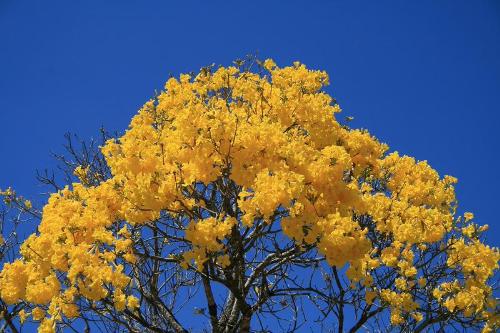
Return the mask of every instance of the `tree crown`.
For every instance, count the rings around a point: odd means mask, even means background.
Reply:
[[[21,259],[6,264],[0,274],[0,297],[8,304],[24,302],[33,319],[41,321],[38,332],[48,332],[90,312],[131,330],[143,328],[153,331],[183,331],[183,323],[175,318],[174,301],[179,289],[201,285],[207,302],[211,328],[215,331],[249,330],[253,317],[287,310],[299,297],[305,297],[326,315],[336,316],[340,332],[344,329],[344,311],[350,307],[358,316],[353,331],[388,310],[392,326],[418,331],[447,320],[472,329],[483,325],[485,332],[498,326],[498,312],[490,280],[498,267],[499,251],[484,244],[479,237],[488,228],[473,223],[473,215],[457,216],[453,176],[441,176],[426,162],[392,152],[365,130],[352,129],[336,120],[341,108],[322,88],[330,82],[326,72],[311,70],[299,62],[281,69],[270,59],[263,62],[235,62],[235,67],[204,67],[199,73],[168,79],[163,92],[144,104],[123,135],[106,141],[96,159],[84,161],[73,169],[79,180],[51,195],[44,209],[37,233],[30,236],[20,247]],[[222,287],[226,302],[217,304],[213,283]],[[298,271],[308,268],[315,277],[307,281]],[[289,329],[297,328],[297,317]],[[174,271],[177,281],[170,283]]]

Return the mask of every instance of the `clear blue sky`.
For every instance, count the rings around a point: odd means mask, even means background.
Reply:
[[[458,193],[460,209],[474,212],[479,223],[490,223],[489,244],[500,246],[500,223],[497,210],[499,201],[500,57],[500,1],[187,1],[30,1],[0,0],[0,187],[13,186],[19,193],[40,201],[45,199],[35,179],[35,170],[54,166],[48,151],[62,151],[63,134],[69,130],[85,138],[96,136],[101,125],[110,130],[124,131],[133,113],[157,90],[161,89],[169,74],[188,72],[212,63],[227,65],[236,58],[257,52],[261,58],[273,57],[280,66],[299,60],[312,68],[326,70],[331,76],[332,86],[327,89],[338,100],[346,115],[356,117],[351,126],[366,128],[395,150],[429,161],[441,174],[450,174],[459,178]]]

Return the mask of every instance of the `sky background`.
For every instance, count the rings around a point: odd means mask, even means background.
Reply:
[[[460,211],[473,211],[478,222],[490,224],[488,243],[500,246],[499,195],[500,61],[500,1],[244,1],[44,1],[0,0],[0,188],[11,186],[21,194],[38,202],[44,201],[46,188],[40,187],[35,178],[35,170],[55,167],[49,151],[62,152],[65,132],[73,132],[85,139],[97,137],[101,126],[112,131],[123,131],[138,108],[163,86],[169,75],[193,71],[212,63],[226,65],[250,53],[257,53],[260,58],[273,58],[281,67],[299,60],[311,68],[326,70],[330,75],[332,84],[327,90],[339,101],[345,116],[354,116],[351,126],[366,128],[394,150],[427,161],[442,174],[450,174],[460,179],[457,188]]]

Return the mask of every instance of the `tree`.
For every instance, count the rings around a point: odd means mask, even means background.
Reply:
[[[0,295],[4,303],[25,305],[21,315],[40,322],[39,332],[53,332],[58,329],[91,330],[94,326],[106,331],[187,332],[193,327],[186,313],[207,319],[204,328],[213,332],[298,331],[306,327],[339,332],[369,330],[418,332],[432,330],[496,330],[500,321],[494,287],[500,252],[480,241],[487,226],[476,225],[472,214],[457,215],[454,187],[455,177],[441,176],[425,162],[389,150],[365,130],[352,129],[335,120],[341,108],[322,88],[329,83],[326,72],[309,70],[300,62],[280,69],[271,59],[262,62],[250,57],[229,67],[205,67],[198,73],[169,79],[163,91],[143,106],[122,136],[104,136],[105,142],[100,150],[94,145],[75,148],[69,136],[68,157],[58,156],[70,181],[73,172],[79,180],[62,188],[49,177],[39,177],[56,188],[45,206],[37,232],[26,239],[20,248],[21,258],[5,265],[0,275]]]

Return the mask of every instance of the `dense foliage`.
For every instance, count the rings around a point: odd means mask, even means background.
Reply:
[[[0,296],[4,303],[24,306],[15,313],[22,320],[40,321],[39,332],[49,332],[72,325],[74,320],[113,331],[183,332],[190,329],[190,323],[177,315],[178,310],[201,295],[206,308],[196,310],[208,319],[205,328],[217,332],[281,330],[298,331],[310,318],[330,318],[331,328],[340,332],[368,328],[386,330],[418,331],[443,328],[493,330],[499,326],[498,304],[494,296],[494,279],[500,253],[479,240],[487,227],[476,225],[472,213],[457,216],[453,176],[441,176],[425,162],[393,152],[364,130],[352,129],[336,120],[341,108],[323,89],[329,80],[326,72],[310,70],[298,62],[280,69],[271,59],[261,62],[250,59],[236,62],[234,67],[205,67],[199,73],[168,79],[164,91],[143,106],[123,135],[106,141],[98,153],[80,161],[72,168],[79,180],[51,195],[42,212],[38,231],[25,240],[20,249],[21,258],[6,264],[0,274]],[[307,307],[306,316],[298,315]]]

